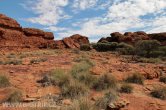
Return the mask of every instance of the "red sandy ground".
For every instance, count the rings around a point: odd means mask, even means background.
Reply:
[[[23,59],[23,64],[21,65],[0,65],[0,73],[8,76],[12,85],[11,87],[5,88],[0,88],[0,100],[2,100],[6,98],[13,88],[21,90],[23,93],[24,97],[28,95],[29,97],[34,98],[39,98],[48,94],[58,94],[61,90],[57,87],[48,87],[44,88],[39,85],[36,81],[42,78],[43,75],[56,68],[61,68],[67,70],[65,71],[69,71],[74,64],[77,64],[73,60],[80,57],[80,56],[84,56],[88,57],[97,64],[96,65],[92,70],[94,74],[98,74],[100,75],[105,73],[112,74],[119,80],[123,79],[130,74],[134,72],[139,72],[143,74],[152,74],[153,77],[154,75],[154,79],[150,80],[146,80],[144,85],[141,85],[133,84],[134,88],[134,92],[131,94],[120,94],[120,97],[126,99],[131,103],[123,110],[166,110],[166,101],[154,98],[152,98],[149,94],[149,93],[153,87],[154,86],[166,86],[166,85],[158,81],[158,79],[156,75],[156,71],[159,71],[158,67],[162,65],[164,69],[161,71],[165,72],[166,69],[165,62],[158,64],[135,63],[129,61],[121,56],[107,52],[100,53],[95,51],[87,52],[82,52],[79,54],[77,54],[71,50],[42,50],[38,51],[24,52],[19,52],[15,53],[17,57],[22,54],[28,55]],[[47,60],[46,62],[42,62],[38,64],[30,64],[30,60],[36,58],[46,58]],[[25,110],[25,108],[5,108],[1,106],[0,110]],[[1,53],[0,59],[7,60],[6,56],[10,53],[7,52],[5,53]],[[98,93],[93,93],[94,97]],[[29,110],[33,110],[31,109],[26,109]]]

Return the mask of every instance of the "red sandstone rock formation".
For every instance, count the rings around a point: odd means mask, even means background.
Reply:
[[[54,36],[52,32],[46,32],[42,30],[33,28],[22,28],[20,25],[17,21],[2,14],[0,14],[0,49],[16,50],[19,49],[29,48],[33,49],[34,48],[50,48],[54,49],[55,48],[59,49],[66,48],[79,48],[81,44],[88,43],[89,45],[89,41],[88,38],[77,34],[67,38],[65,38],[62,40],[54,41]]]
[[[79,47],[83,44],[89,44],[89,41],[87,37],[79,35],[80,34],[76,34],[71,36],[58,41],[56,41],[56,44],[55,42],[57,48],[81,48]]]
[[[122,34],[118,32],[115,32],[111,34],[111,37],[103,38],[102,38],[97,42],[119,42],[117,43],[124,42],[130,44],[135,44],[137,41],[142,40],[157,40],[161,42],[161,44],[166,45],[166,33],[162,33],[148,34],[144,33],[146,32],[140,31],[138,32],[133,32],[135,33],[129,32],[125,32],[127,33]]]

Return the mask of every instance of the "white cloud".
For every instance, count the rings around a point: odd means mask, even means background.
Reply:
[[[94,7],[97,3],[99,1],[97,0],[74,0],[73,5],[72,7],[78,9],[83,10]]]
[[[162,32],[166,31],[166,0],[71,0],[36,0],[34,5],[31,6],[31,8],[37,15],[37,17],[31,18],[27,20],[34,23],[38,23],[49,27],[44,28],[53,31],[61,37],[58,38],[62,38],[74,34],[81,34],[87,36],[89,36],[91,40],[95,40],[97,36],[101,37],[109,35],[111,32],[120,31],[118,32],[133,31],[138,31],[142,30],[148,32]],[[64,12],[63,7],[69,5],[69,1],[71,5],[73,6],[69,7],[71,12],[76,11],[80,13],[84,11],[81,10],[92,9],[96,9],[98,10],[103,9],[107,10],[101,15],[102,14],[94,16],[96,17],[91,18],[89,17],[80,19],[80,21],[71,23],[71,26],[65,27],[59,27],[55,24],[62,22],[59,20],[62,19],[62,20],[71,16]],[[73,19],[75,19],[75,15],[72,15]],[[72,28],[74,27],[79,27],[77,28]]]
[[[148,30],[148,29],[155,32],[155,31],[160,32],[166,31],[166,17],[165,15],[161,16],[156,15],[158,14],[162,14],[165,12],[162,10],[166,9],[166,1],[164,0],[126,0],[124,1],[120,0],[116,0],[109,8],[108,12],[107,12],[106,16],[102,16],[97,18],[97,19],[92,18],[87,21],[83,22],[81,22],[81,29],[79,30],[68,30],[69,35],[70,34],[73,33],[77,33],[89,36],[92,38],[95,36],[102,36],[110,34],[112,32],[118,31],[121,32],[129,31],[134,30],[138,30],[138,31],[142,29],[144,30]],[[140,17],[144,16],[148,16],[146,15],[151,14],[155,16],[153,18],[143,19]],[[143,29],[147,27],[150,27],[147,29]]]
[[[29,21],[33,23],[37,23],[43,25],[53,25],[57,24],[60,19],[64,19],[69,17],[70,16],[66,15],[62,9],[62,7],[66,6],[67,4],[68,6],[68,0],[36,0],[34,1],[32,3],[32,1],[28,3],[27,7],[28,7],[37,15],[36,17],[28,18],[27,21]]]
[[[161,10],[165,8],[166,6],[166,1],[164,0],[126,0],[126,1],[113,4],[109,9],[108,14],[107,16],[111,19],[124,19],[124,18],[128,19],[133,18],[137,18],[141,16],[143,16],[150,13],[156,13]]]

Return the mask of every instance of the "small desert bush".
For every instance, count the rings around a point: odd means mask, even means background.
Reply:
[[[65,71],[61,69],[56,69],[52,71],[51,71],[50,75],[51,81],[53,84],[53,85],[57,85],[61,87],[66,85],[70,83],[71,77],[70,78],[69,74],[65,73]]]
[[[158,98],[164,100],[166,99],[166,87],[161,87],[163,88],[157,88],[153,90],[152,89],[151,95],[156,98]]]
[[[72,53],[76,54],[80,54],[80,50],[78,49],[74,49],[73,48]]]
[[[16,58],[16,55],[14,53],[10,53],[12,54],[7,55],[7,58]]]
[[[141,58],[137,59],[138,62],[147,63],[157,63],[161,62],[161,59],[159,58]]]
[[[106,110],[108,105],[111,103],[112,103],[118,99],[118,93],[115,91],[111,91],[107,93],[102,97],[103,98],[98,99],[95,103],[96,106],[101,109]]]
[[[165,83],[166,85],[166,76],[161,76],[159,80],[161,82]]]
[[[115,51],[116,49],[117,47],[118,49],[118,43],[114,42],[108,43],[110,42],[106,43],[101,43],[93,44],[93,48],[97,50],[98,51],[102,51],[100,52],[104,51],[102,52],[107,51]]]
[[[124,43],[120,43],[118,46],[117,50],[120,54],[127,55],[134,55],[135,51],[135,48],[131,45]]]
[[[9,79],[5,76],[4,75],[0,75],[0,88],[6,87],[10,85]]]
[[[152,57],[151,53],[154,51],[158,50],[159,46],[160,46],[160,42],[156,40],[140,40],[142,41],[138,41],[136,45],[136,51],[137,55],[145,57],[149,57],[147,58]]]
[[[88,88],[83,84],[77,81],[74,80],[72,81],[67,85],[63,86],[61,90],[61,95],[64,97],[71,98],[74,99],[72,98],[77,98],[77,97],[86,95],[88,91]]]
[[[98,108],[91,102],[92,101],[87,98],[81,98],[83,97],[79,98],[78,100],[75,100],[71,106],[66,109],[69,110],[98,110],[100,109],[96,109]]]
[[[73,60],[75,62],[81,63],[84,62],[88,64],[90,66],[94,66],[96,64],[93,62],[88,58],[84,56],[80,56],[82,57],[78,57]]]
[[[7,64],[12,65],[10,64],[17,65],[21,65],[22,64],[22,60],[15,59],[11,59],[3,63],[6,65],[9,65]]]
[[[80,50],[85,51],[90,51],[91,49],[91,48],[89,44],[84,44],[80,46]]]
[[[89,73],[91,72],[86,71],[88,72],[82,72],[77,74],[76,79],[81,82],[85,84],[86,85],[91,88],[97,80],[97,77],[91,74]]]
[[[86,72],[93,66],[91,64],[84,61],[79,64],[73,66],[71,72],[70,71],[71,75],[75,78],[78,78],[79,73]]]
[[[105,74],[103,75],[99,78],[97,80],[93,85],[93,89],[98,90],[98,91],[105,90],[110,88],[117,89],[117,81],[115,77],[111,75]]]
[[[132,93],[133,89],[133,87],[129,84],[123,84],[120,89],[120,92],[125,93]]]
[[[150,57],[155,58],[161,57],[164,56],[165,52],[163,51],[156,50],[151,52],[150,53]]]
[[[30,63],[33,64],[37,64],[38,63],[47,61],[47,59],[45,58],[42,58],[38,59],[34,59],[30,60]]]
[[[141,74],[137,73],[134,73],[134,74],[130,76],[125,79],[126,82],[130,83],[143,84],[144,82],[144,78]]]
[[[0,61],[0,65],[3,65],[4,64],[3,61]]]
[[[15,91],[9,95],[9,96],[7,100],[7,102],[20,102],[22,99],[22,93],[19,91],[17,90]]]
[[[160,51],[164,52],[164,56],[166,56],[166,46],[161,46],[160,48],[159,46],[159,51]]]

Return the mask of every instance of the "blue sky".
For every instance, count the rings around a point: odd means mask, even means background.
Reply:
[[[81,34],[89,37],[90,41],[96,41],[100,38],[104,36],[109,36],[109,33],[119,31],[117,32],[136,31],[145,31],[149,33],[166,32],[166,0],[0,0],[0,12],[15,19],[24,27],[32,27],[54,32],[55,39],[62,39],[63,37],[67,37],[73,34]]]

